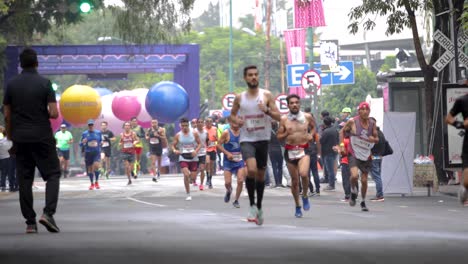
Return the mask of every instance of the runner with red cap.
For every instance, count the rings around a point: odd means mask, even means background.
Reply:
[[[350,206],[355,206],[357,197],[359,170],[361,171],[361,194],[362,200],[360,204],[362,211],[368,211],[365,201],[367,190],[367,178],[372,165],[371,154],[371,150],[375,143],[379,141],[375,122],[371,119],[369,119],[370,109],[370,105],[366,102],[361,102],[358,107],[358,116],[355,117],[348,120],[340,132],[340,144],[341,152],[345,152],[343,141],[345,137],[349,137],[350,143],[346,152],[349,152],[348,159],[351,175],[351,196],[349,202]]]

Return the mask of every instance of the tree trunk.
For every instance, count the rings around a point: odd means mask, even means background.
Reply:
[[[264,89],[270,90],[270,75],[271,53],[271,26],[272,4],[272,0],[267,0],[266,11],[266,27],[265,38],[266,36],[265,47],[264,68],[264,74],[265,76]]]

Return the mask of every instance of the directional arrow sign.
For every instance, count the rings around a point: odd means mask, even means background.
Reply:
[[[351,71],[347,68],[344,66],[339,66],[339,71],[336,73],[334,73],[334,76],[341,76],[340,79],[342,81],[348,78],[351,73]]]
[[[353,84],[355,83],[354,74],[354,63],[351,61],[341,61],[339,64],[339,72],[337,73],[332,73],[331,80],[331,85]],[[322,81],[325,81],[323,77]],[[324,86],[324,82],[322,83]]]
[[[321,66],[320,63],[314,63],[314,70],[318,72],[321,78],[321,85],[323,86],[330,85],[355,84],[354,73],[354,63],[351,61],[339,61],[339,72],[335,73],[327,72],[321,72],[320,69]],[[293,64],[291,65],[287,65],[287,71],[288,87],[300,87],[302,86],[301,82],[303,74],[309,70],[309,64]]]

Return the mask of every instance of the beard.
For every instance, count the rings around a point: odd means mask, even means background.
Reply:
[[[247,82],[247,84],[248,88],[253,89],[259,88],[258,87],[258,82],[255,83],[251,82]]]
[[[295,115],[299,113],[299,109],[291,109],[289,110],[291,114]]]

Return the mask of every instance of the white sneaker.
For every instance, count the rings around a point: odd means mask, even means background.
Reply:
[[[462,205],[466,204],[465,203],[468,199],[468,193],[465,187],[463,186],[461,186],[458,193],[458,197]]]
[[[187,196],[185,200],[187,201],[191,201],[192,199],[193,198],[189,195],[190,196]]]
[[[256,205],[252,205],[254,206],[250,206],[248,215],[247,220],[249,222],[256,222],[258,209],[257,209]]]

